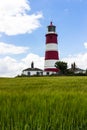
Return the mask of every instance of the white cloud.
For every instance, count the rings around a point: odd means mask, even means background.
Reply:
[[[43,69],[44,67],[44,57],[39,57],[41,56],[31,53],[29,54],[23,59],[22,58],[22,63],[23,61],[25,65],[26,63],[26,67],[30,67],[31,65],[32,60],[34,63],[34,67],[37,67]]]
[[[8,56],[4,57],[5,58],[0,58],[0,77],[13,77],[17,75],[22,73],[22,70],[26,68],[31,67],[31,63],[33,60],[34,64],[34,68],[35,67],[43,69],[44,67],[44,57],[41,57],[35,54],[30,54],[32,53],[28,54],[25,58],[20,60],[20,61],[15,59]]]
[[[30,33],[37,28],[41,26],[40,25],[39,19],[42,18],[42,14],[41,12],[32,14],[30,16],[27,12],[31,11],[30,10],[30,6],[28,0],[8,0],[10,1],[5,0],[1,1],[3,0],[0,0],[0,32],[3,33],[4,33],[8,35],[15,35],[19,34]]]
[[[12,44],[8,44],[6,43],[0,42],[0,54],[19,54],[24,53],[30,48],[26,47],[16,46]]]
[[[87,48],[87,42],[84,43],[85,48]]]
[[[3,77],[13,77],[20,73],[22,66],[23,68],[23,63],[20,62],[8,56],[5,57],[0,59],[0,76]]]
[[[86,69],[87,67],[87,53],[82,54],[72,55],[62,59],[62,61],[63,61],[67,62],[69,67],[70,67],[73,62],[75,62],[77,66],[78,67],[84,69]]]

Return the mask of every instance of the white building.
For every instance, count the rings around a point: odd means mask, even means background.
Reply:
[[[79,74],[80,73],[85,74],[86,72],[87,71],[79,68],[76,68],[74,72],[75,74]]]
[[[38,68],[34,68],[34,63],[32,61],[31,66],[31,68],[24,69],[22,72],[22,75],[29,76],[39,75],[43,75],[43,70],[42,70]]]

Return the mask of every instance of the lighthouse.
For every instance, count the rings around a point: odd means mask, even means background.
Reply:
[[[55,27],[51,21],[49,26],[47,26],[47,32],[45,36],[46,36],[46,45],[45,56],[44,71],[50,74],[54,74],[58,72],[59,70],[55,67],[55,63],[59,60],[58,47],[58,42],[57,38],[58,36],[56,32],[56,25]]]

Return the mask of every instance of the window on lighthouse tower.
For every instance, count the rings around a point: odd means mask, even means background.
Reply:
[[[54,26],[50,26],[48,29],[48,32],[55,32],[55,27]]]

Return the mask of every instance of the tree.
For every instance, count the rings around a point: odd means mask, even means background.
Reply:
[[[55,67],[59,69],[61,73],[62,72],[64,75],[67,71],[67,63],[62,61],[59,61],[55,63]]]

